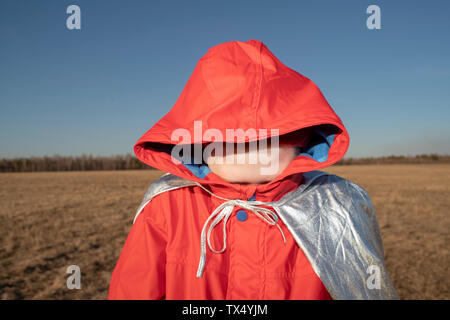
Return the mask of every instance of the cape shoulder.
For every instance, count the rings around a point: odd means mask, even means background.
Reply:
[[[138,208],[134,218],[133,223],[135,222],[138,216],[147,204],[156,196],[164,192],[168,192],[169,191],[174,190],[185,187],[193,186],[197,185],[194,182],[168,173],[166,173],[158,179],[153,182],[150,186],[146,192],[142,201]]]
[[[308,258],[313,268],[334,299],[399,299],[385,267],[383,247],[379,226],[372,203],[365,189],[353,182],[333,174],[317,172],[309,172],[304,184],[278,201],[270,204],[274,208],[293,236],[299,246]]]

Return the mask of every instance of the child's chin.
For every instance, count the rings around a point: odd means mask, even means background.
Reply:
[[[231,182],[231,183],[235,184],[252,185],[259,185],[268,183],[274,179],[270,179],[268,180],[247,180]]]
[[[231,183],[242,184],[264,184],[269,182],[273,180],[279,173],[268,175],[270,174],[262,174],[260,168],[251,169],[247,168],[243,169],[232,167],[225,167],[227,168],[222,167],[218,170],[212,170],[214,173],[223,179]]]

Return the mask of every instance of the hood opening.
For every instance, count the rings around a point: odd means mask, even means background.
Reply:
[[[316,161],[321,163],[327,161],[328,157],[328,153],[334,141],[336,134],[341,131],[337,126],[325,124],[312,127],[312,133],[309,141],[307,145],[300,150],[297,156],[305,156],[315,160]]]
[[[280,143],[288,141],[292,145],[297,147],[297,156],[292,162],[301,162],[303,157],[311,159],[318,163],[323,163],[327,161],[330,149],[334,142],[336,135],[342,133],[341,129],[334,125],[328,124],[323,124],[297,130],[280,136]],[[211,171],[203,158],[196,159],[194,150],[196,147],[200,149],[203,156],[204,147],[210,143],[183,145],[177,152],[172,152],[176,144],[169,144],[153,142],[145,142],[140,145],[143,158],[148,158],[153,154],[156,158],[169,160],[172,166],[177,167],[185,172],[184,178],[190,178],[191,175],[199,179],[203,180]],[[170,172],[170,168],[157,166],[158,169]],[[183,151],[190,149],[190,154],[184,156]]]

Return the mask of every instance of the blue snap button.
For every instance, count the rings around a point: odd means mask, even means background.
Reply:
[[[242,210],[238,210],[236,214],[237,219],[240,221],[245,221],[247,219],[247,215],[246,211]]]

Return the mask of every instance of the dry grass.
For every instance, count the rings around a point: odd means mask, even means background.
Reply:
[[[160,171],[135,171],[5,173],[0,175],[0,299],[106,299],[110,276],[131,226],[134,214],[148,186],[161,173]],[[358,183],[368,191],[374,204],[382,231],[388,268],[393,282],[403,299],[450,299],[448,274],[449,254],[449,223],[448,214],[450,207],[450,165],[412,165],[375,165],[335,166],[326,170]],[[67,290],[66,285],[66,267],[72,264],[80,266],[82,273],[82,290]]]

